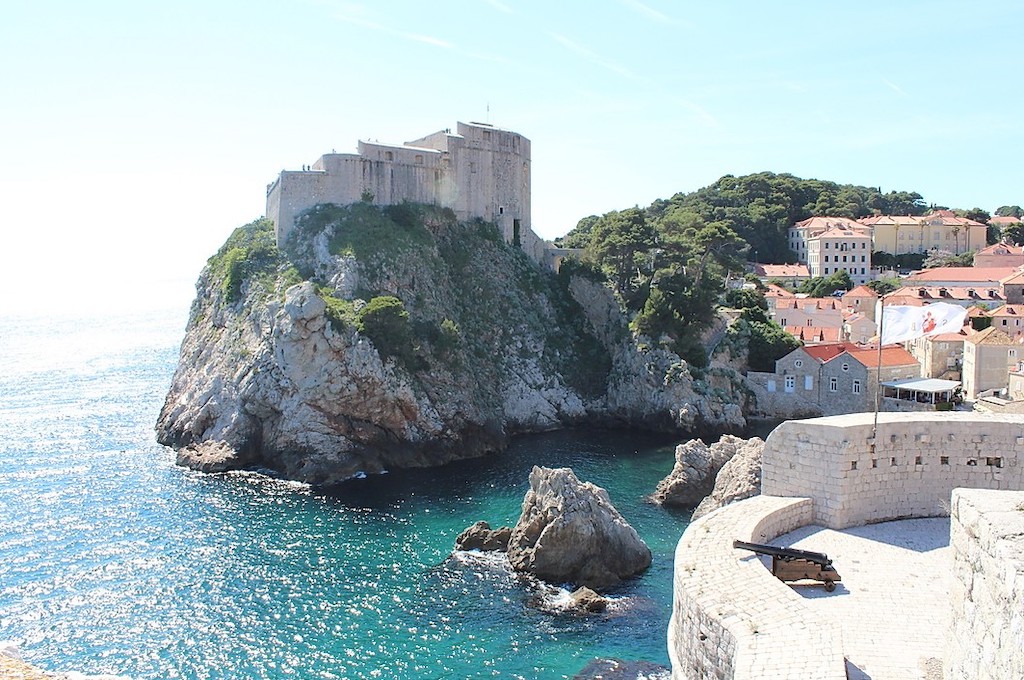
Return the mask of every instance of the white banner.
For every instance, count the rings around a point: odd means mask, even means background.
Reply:
[[[965,308],[949,303],[935,303],[923,306],[883,306],[880,343],[884,345],[900,343],[919,337],[950,332],[959,332],[963,327],[967,312]]]

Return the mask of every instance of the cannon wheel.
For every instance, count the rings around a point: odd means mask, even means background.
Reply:
[[[836,588],[834,581],[830,580],[824,580],[824,588],[826,592],[833,592]]]

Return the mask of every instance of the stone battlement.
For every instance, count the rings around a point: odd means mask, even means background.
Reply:
[[[768,436],[762,458],[762,495],[728,505],[693,522],[680,539],[675,556],[674,601],[668,636],[674,679],[846,678],[840,632],[819,624],[803,599],[771,574],[756,557],[732,549],[733,539],[764,543],[803,525],[816,524],[838,529],[895,519],[949,515],[953,490],[961,487],[1000,490],[1024,490],[1024,420],[1021,416],[968,413],[880,413],[876,432],[871,412],[785,422]],[[946,661],[947,670],[979,678],[974,649],[996,649],[1002,641],[1020,649],[1020,582],[1005,575],[1024,573],[1020,561],[1007,565],[1005,542],[1005,532],[998,534],[1004,543],[984,538],[998,533],[980,526],[985,521],[969,511],[963,493],[954,497],[954,537],[960,582],[951,604],[958,619],[970,614],[970,625],[953,630],[958,639]],[[1011,653],[997,658],[986,678],[1017,678],[1020,664]],[[1020,515],[1013,520],[1024,527],[1018,493],[1010,501]],[[983,600],[970,592],[972,583],[978,593],[997,593]],[[1007,628],[1006,641],[992,636]]]
[[[531,224],[531,145],[528,139],[517,133],[481,123],[460,123],[455,134],[449,128],[403,144],[359,141],[356,154],[324,154],[310,167],[297,171],[283,170],[275,181],[268,185],[266,214],[275,224],[278,245],[282,245],[301,213],[319,204],[332,203],[344,205],[367,199],[378,205],[394,205],[405,201],[438,205],[452,209],[460,220],[479,218],[496,223],[506,241],[519,246],[538,263],[545,260],[546,243],[533,232]]]

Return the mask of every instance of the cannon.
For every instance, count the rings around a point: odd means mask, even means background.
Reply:
[[[733,547],[752,551],[758,554],[772,556],[772,574],[785,582],[807,579],[822,582],[826,591],[831,592],[835,590],[835,583],[841,581],[841,577],[832,565],[832,561],[823,553],[746,542],[734,539]]]

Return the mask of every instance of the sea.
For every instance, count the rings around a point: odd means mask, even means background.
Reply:
[[[51,314],[13,314],[0,317],[0,639],[17,642],[25,659],[46,670],[115,674],[139,680],[154,678],[572,678],[594,659],[645,661],[667,666],[666,631],[671,608],[673,551],[690,513],[655,507],[643,499],[672,468],[675,439],[639,433],[582,429],[519,437],[501,454],[430,469],[395,471],[324,489],[276,478],[265,470],[208,475],[176,467],[172,451],[155,443],[154,425],[174,371],[187,319],[187,301],[154,309],[76,311],[70,304]],[[496,526],[516,522],[532,466],[570,466],[580,478],[606,488],[615,506],[653,550],[651,569],[611,592],[612,604],[604,614],[581,616],[565,611],[566,589],[547,588],[513,574],[501,556],[452,552],[456,535],[478,519]]]

